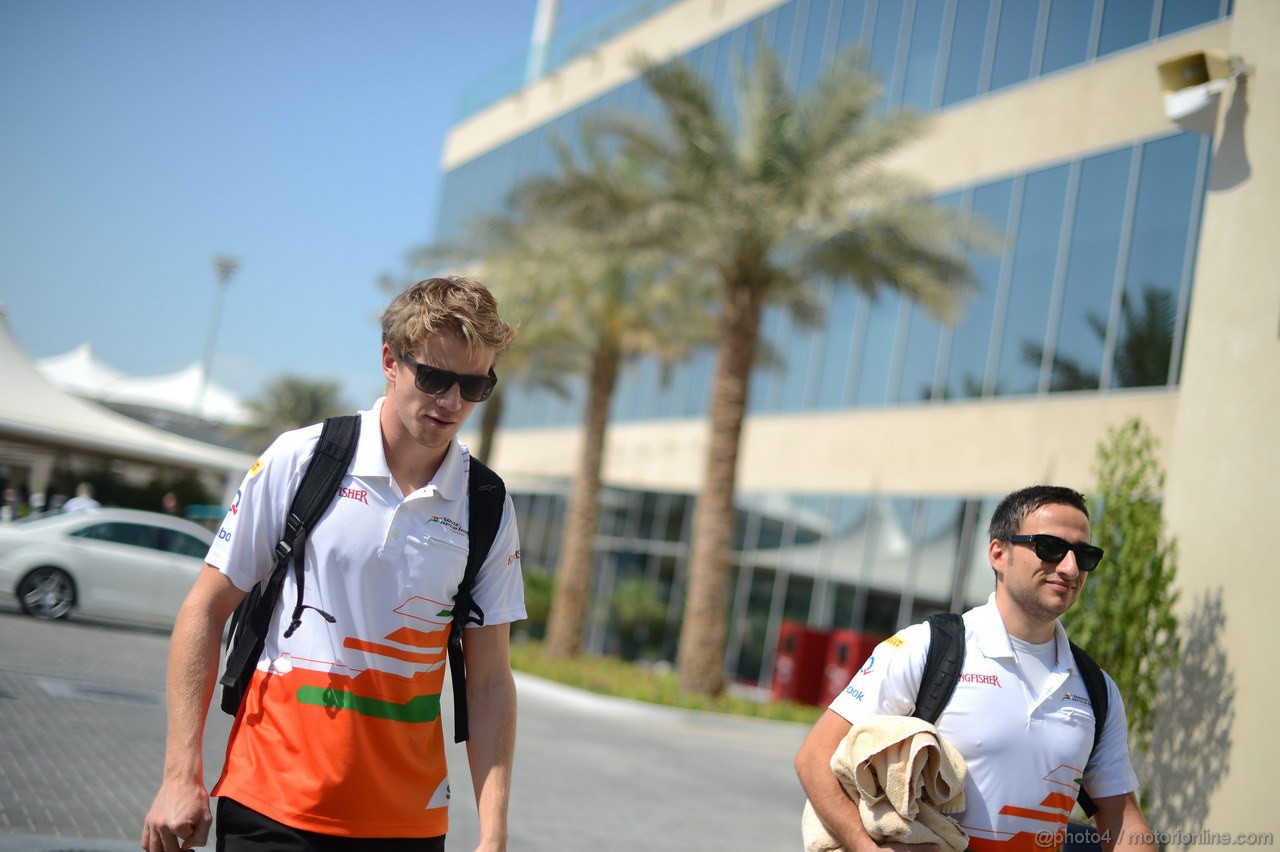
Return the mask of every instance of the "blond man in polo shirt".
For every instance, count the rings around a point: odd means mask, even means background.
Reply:
[[[362,414],[355,454],[331,504],[309,535],[304,563],[306,603],[295,632],[286,629],[297,588],[289,572],[256,669],[233,726],[222,774],[212,793],[218,799],[217,850],[256,850],[443,850],[450,794],[439,711],[452,602],[464,572],[468,548],[468,453],[456,434],[496,384],[495,363],[516,337],[484,285],[461,277],[440,277],[417,283],[398,296],[383,315],[381,361],[387,395]],[[167,751],[162,786],[144,823],[141,848],[150,852],[193,848],[205,844],[212,818],[201,758],[204,720],[216,679],[223,624],[249,590],[269,574],[289,503],[320,436],[320,424],[281,435],[247,474],[175,626],[170,653]],[[472,590],[485,624],[468,626],[464,645],[471,735],[467,747],[480,823],[480,850],[505,850],[517,699],[508,659],[509,623],[525,617],[517,529],[509,495],[497,534]]]

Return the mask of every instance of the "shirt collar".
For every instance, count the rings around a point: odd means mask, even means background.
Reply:
[[[1008,632],[995,602],[995,594],[992,593],[985,604],[971,610],[968,624],[972,629],[980,650],[987,658],[1016,658]],[[1055,621],[1054,631],[1056,664],[1055,670],[1074,670],[1074,659],[1070,649],[1065,630],[1060,619]]]
[[[381,397],[368,410],[359,412],[361,419],[360,433],[351,469],[351,475],[366,478],[379,477],[390,480],[391,474],[386,460],[381,428],[380,412],[387,398]],[[451,441],[445,457],[435,475],[425,488],[432,489],[443,499],[452,501],[460,499],[466,492],[466,474],[469,463],[469,454],[466,447],[455,438]]]

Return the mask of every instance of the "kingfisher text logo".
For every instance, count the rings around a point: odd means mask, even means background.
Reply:
[[[507,565],[509,566],[521,558],[521,550],[517,549],[513,553],[509,555],[507,561]]]
[[[357,500],[368,506],[367,490],[361,490],[343,487],[339,487],[338,492],[338,496],[344,498]]]
[[[960,681],[966,683],[971,683],[993,685],[999,688],[1001,685],[999,682],[998,675],[991,675],[971,674],[965,673],[960,675]]]

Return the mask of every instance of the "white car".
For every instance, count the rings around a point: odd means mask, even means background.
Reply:
[[[12,598],[26,614],[45,619],[59,619],[73,613],[172,628],[178,610],[201,569],[213,536],[208,530],[188,520],[164,514],[122,509],[97,508],[0,524],[0,600]]]

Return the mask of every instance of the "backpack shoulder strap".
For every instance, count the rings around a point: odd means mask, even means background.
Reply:
[[[500,525],[505,503],[506,489],[500,477],[476,458],[470,456],[468,472],[468,556],[465,570],[454,600],[448,646],[448,657],[455,702],[455,742],[460,743],[469,739],[464,657],[462,641],[465,627],[471,623],[484,625],[484,612],[473,600],[472,591],[481,567],[488,556]]]
[[[1073,642],[1069,642],[1076,665],[1084,682],[1095,718],[1095,725],[1091,757],[1098,747],[1106,720],[1109,706],[1109,696],[1105,676],[1100,666],[1081,648]],[[1078,800],[1086,815],[1091,817],[1096,811],[1096,806],[1087,792],[1081,787]]]
[[[360,420],[358,414],[327,418],[307,469],[291,504],[284,536],[276,547],[277,560],[292,561],[295,575],[296,600],[290,623],[283,636],[290,637],[300,625],[303,609],[312,608],[332,624],[335,619],[327,613],[304,604],[304,557],[306,540],[312,528],[335,498],[338,488],[350,466],[358,439]]]
[[[228,656],[226,670],[220,681],[223,687],[221,706],[225,713],[236,714],[262,651],[272,615],[279,599],[281,585],[292,561],[296,576],[297,598],[292,620],[286,635],[290,635],[300,623],[302,605],[305,540],[310,530],[334,498],[337,488],[350,465],[358,439],[360,420],[358,414],[329,418],[324,422],[318,443],[291,503],[283,536],[275,547],[273,569],[267,580],[254,588],[233,614],[228,639]],[[322,613],[331,622],[332,616]]]
[[[964,624],[961,616],[956,613],[938,613],[928,617],[931,636],[920,687],[917,694],[916,708],[912,715],[934,724],[950,700],[958,683],[965,652]]]

